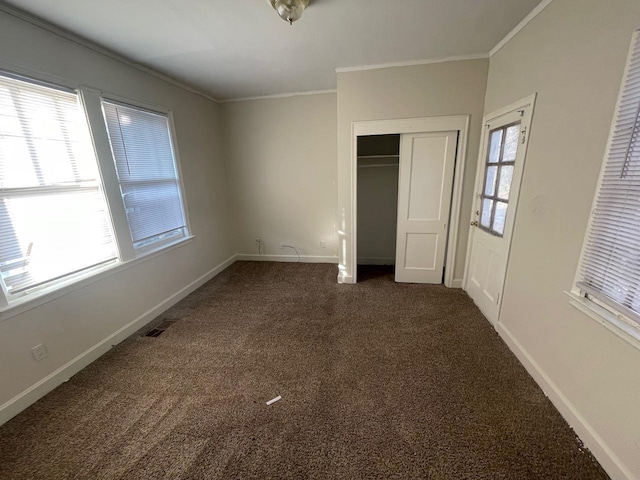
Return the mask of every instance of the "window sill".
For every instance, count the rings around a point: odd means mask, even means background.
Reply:
[[[158,256],[193,242],[195,238],[194,236],[187,236],[176,241],[145,253],[132,260],[125,262],[120,262],[104,267],[55,285],[49,287],[17,299],[6,306],[0,307],[0,322],[4,321],[57,299],[121,272],[152,259]]]
[[[573,292],[564,292],[570,298],[569,302],[572,306],[600,324],[635,348],[640,350],[640,329],[627,321],[623,315],[614,313],[613,311],[598,304]]]

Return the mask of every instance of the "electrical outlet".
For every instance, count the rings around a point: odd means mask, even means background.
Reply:
[[[324,240],[320,240],[320,248],[321,248],[325,249],[326,247],[326,242]]]
[[[32,354],[35,360],[39,362],[40,361],[47,357],[47,352],[46,348],[44,344],[40,344],[35,346],[30,350],[32,350]]]

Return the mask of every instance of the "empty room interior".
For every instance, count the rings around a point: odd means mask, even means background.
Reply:
[[[105,0],[0,0],[0,479],[490,479],[640,479],[640,2],[636,0]]]

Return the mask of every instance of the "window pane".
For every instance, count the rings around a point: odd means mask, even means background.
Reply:
[[[508,200],[509,198],[514,169],[514,166],[508,165],[501,168],[499,185],[498,190],[498,197],[502,199]]]
[[[3,167],[0,171],[0,187],[15,188],[49,185],[94,180],[98,178],[97,166],[89,136],[86,120],[79,107],[77,97],[74,93],[52,89],[5,77],[0,77],[0,157]]]
[[[518,124],[507,128],[504,151],[502,161],[507,162],[511,161],[515,161],[517,153],[519,142],[520,125]]]
[[[501,146],[502,142],[503,130],[497,130],[492,133],[490,137],[490,146],[488,162],[491,163],[496,163],[499,161]]]
[[[75,92],[45,86],[9,76],[0,75],[0,276],[10,294],[25,292],[117,258],[108,210],[98,177],[98,170],[85,116]]]
[[[128,219],[134,243],[147,239],[166,232],[184,227],[184,219],[180,201],[179,189],[176,180],[163,183],[146,183],[141,182],[122,184],[122,190]]]
[[[491,218],[493,206],[493,200],[484,199],[482,204],[481,221],[481,225],[489,229],[491,225]]]
[[[488,196],[494,196],[496,187],[496,180],[498,168],[497,166],[490,166],[487,168],[487,172],[484,193]]]
[[[115,247],[111,237],[109,217],[100,190],[96,187],[68,193],[43,194],[30,196],[23,195],[4,199],[5,211],[8,216],[3,219],[2,224],[11,224],[10,238],[5,237],[7,244],[13,242],[13,255],[3,259],[0,269],[1,274],[9,293],[15,293],[66,275],[116,258]]]
[[[131,107],[104,101],[103,108],[108,127],[110,140],[125,205],[132,240],[135,248],[142,248],[158,241],[185,235],[186,225],[167,116]]]
[[[503,202],[498,201],[496,205],[496,210],[494,220],[493,229],[497,234],[503,235],[505,226],[507,210],[508,208],[508,204]]]

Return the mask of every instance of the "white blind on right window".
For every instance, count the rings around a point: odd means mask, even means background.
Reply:
[[[640,324],[640,33],[636,32],[619,103],[615,124],[594,209],[583,255],[578,286],[585,293],[616,308]]]
[[[146,247],[158,242],[174,239],[186,236],[186,223],[170,133],[170,126],[166,115],[106,100],[102,103],[110,141],[133,243],[135,249]]]

